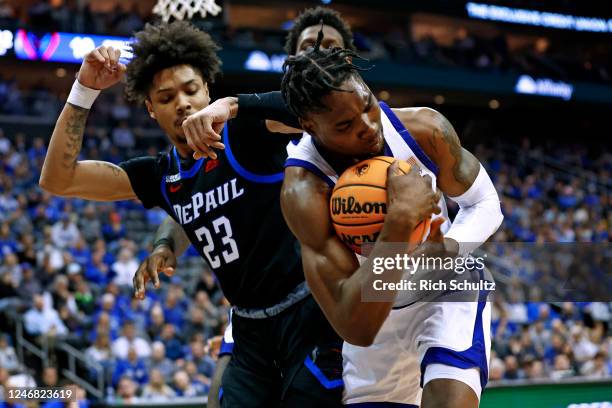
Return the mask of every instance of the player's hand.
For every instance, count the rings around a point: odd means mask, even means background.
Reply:
[[[387,199],[388,205],[386,218],[392,223],[403,229],[408,228],[412,229],[420,222],[434,214],[439,214],[441,210],[438,205],[440,198],[440,192],[432,190],[432,180],[429,175],[421,176],[416,166],[411,166],[411,169],[405,176],[400,170],[398,161],[396,161],[388,168],[387,179]]]
[[[140,300],[144,299],[145,295],[146,284],[151,279],[156,289],[160,287],[159,273],[161,272],[171,277],[174,274],[176,266],[176,256],[169,246],[165,245],[160,245],[154,249],[151,253],[140,265],[133,278],[134,298]]]
[[[126,70],[126,66],[119,62],[121,51],[112,47],[100,46],[86,54],[77,76],[78,80],[83,86],[94,89],[105,89],[110,87],[119,82],[123,76]]]
[[[237,107],[235,98],[223,98],[216,101],[199,111],[191,115],[183,122],[182,126],[188,144],[194,152],[194,159],[209,157],[216,160],[217,155],[214,149],[224,149],[225,145],[221,142],[222,138],[220,134],[226,122],[232,118],[232,113]]]

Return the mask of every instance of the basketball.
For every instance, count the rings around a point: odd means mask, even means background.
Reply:
[[[387,194],[386,187],[388,167],[392,164],[395,158],[380,156],[362,161],[349,168],[340,176],[332,194],[330,202],[330,211],[332,220],[336,233],[343,242],[356,253],[361,254],[361,244],[375,242],[383,226],[385,216],[387,212]],[[427,219],[426,221],[419,223],[410,235],[406,237],[406,241],[412,243],[420,243],[428,232],[431,220]],[[405,175],[411,168],[411,164],[400,160],[400,170]]]

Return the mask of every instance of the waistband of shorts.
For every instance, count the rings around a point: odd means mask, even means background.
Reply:
[[[232,309],[235,314],[241,317],[255,319],[265,319],[277,315],[310,295],[310,290],[306,282],[304,281],[294,288],[285,298],[275,305],[261,309],[256,309],[242,308],[234,306]]]

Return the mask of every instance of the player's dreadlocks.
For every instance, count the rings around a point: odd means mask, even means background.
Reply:
[[[320,49],[320,45],[323,38],[323,32],[321,27],[315,48],[297,56],[289,56],[283,66],[284,74],[281,85],[282,95],[289,110],[298,117],[303,118],[309,112],[319,112],[329,108],[320,100],[333,90],[340,91],[345,91],[339,86],[357,71],[369,70],[369,67],[363,68],[352,63],[353,58],[363,59],[354,50],[337,48],[327,49]]]
[[[159,71],[171,67],[184,64],[190,65],[200,72],[204,81],[209,84],[214,82],[215,77],[220,71],[221,62],[216,53],[219,48],[210,36],[186,21],[176,21],[171,23],[147,24],[143,30],[135,34],[136,40],[132,47],[134,56],[127,68],[127,77],[126,96],[131,102],[142,103],[146,98],[154,77]]]
[[[297,51],[297,45],[298,39],[301,33],[305,28],[319,24],[321,21],[326,25],[331,26],[339,32],[343,39],[345,48],[355,51],[356,49],[353,43],[353,34],[347,23],[343,20],[339,13],[331,9],[319,6],[319,7],[307,9],[300,14],[295,21],[294,25],[288,33],[284,49],[288,55],[295,55]]]

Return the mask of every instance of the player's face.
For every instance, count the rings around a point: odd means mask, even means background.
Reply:
[[[296,44],[296,50],[298,55],[315,46],[318,34],[321,28],[320,25],[306,27],[301,33]],[[336,29],[327,25],[323,25],[323,32],[324,36],[321,45],[321,49],[338,48],[344,48],[345,46],[342,36]]]
[[[173,144],[182,152],[191,150],[188,145],[181,125],[185,118],[207,106],[210,102],[209,91],[207,85],[198,71],[189,65],[178,65],[158,72],[155,76],[149,92],[149,97],[146,101],[147,108],[151,117],[156,120],[162,129],[168,136]]]
[[[321,145],[328,150],[340,155],[362,158],[378,155],[384,150],[384,143],[380,109],[376,99],[370,90],[359,76],[351,76],[340,87],[348,92],[333,91],[321,100],[330,109],[317,113],[309,113],[306,118],[301,120],[303,128],[314,136]]]

